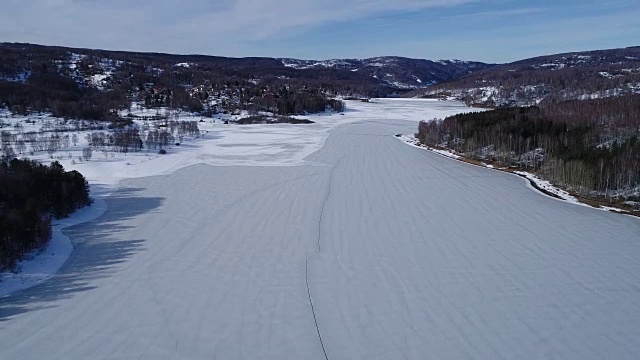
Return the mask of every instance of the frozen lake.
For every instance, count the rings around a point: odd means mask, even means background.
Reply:
[[[251,165],[230,165],[228,155],[217,165],[214,151],[207,154],[205,162],[162,175],[123,180],[114,194],[106,200],[109,209],[99,219],[66,230],[77,247],[59,273],[44,283],[0,299],[0,359],[426,359],[635,359],[640,352],[640,220],[565,203],[534,191],[519,177],[455,161],[402,143],[393,134],[414,132],[423,115],[462,111],[447,103],[384,101],[376,104],[357,104],[340,127],[329,128],[318,122],[310,131],[327,132],[326,141],[307,141],[308,146],[278,144],[289,159],[298,147],[311,154],[286,166],[257,166],[254,152]]]

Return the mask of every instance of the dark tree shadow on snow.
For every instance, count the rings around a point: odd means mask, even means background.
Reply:
[[[75,294],[96,288],[93,280],[111,276],[117,269],[117,265],[125,262],[134,255],[143,250],[146,239],[127,239],[123,232],[131,227],[123,225],[123,221],[158,209],[162,204],[164,199],[156,197],[143,197],[138,194],[143,189],[127,188],[115,192],[106,199],[108,207],[104,215],[93,221],[68,228],[62,231],[72,240],[75,248],[71,256],[58,272],[52,277],[43,283],[2,298],[0,298],[0,322],[10,320],[11,317],[21,313],[53,307],[52,302],[71,297]]]

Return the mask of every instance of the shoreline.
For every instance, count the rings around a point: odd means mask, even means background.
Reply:
[[[441,156],[469,164],[475,166],[510,174],[517,176],[526,180],[529,187],[546,196],[563,202],[578,205],[612,213],[630,216],[636,218],[640,218],[640,211],[633,212],[616,206],[616,204],[605,204],[604,202],[572,193],[553,185],[549,181],[542,179],[533,173],[507,168],[499,168],[492,165],[458,155],[448,150],[444,150],[418,145],[415,137],[405,134],[398,134],[394,136],[406,144]]]
[[[64,234],[65,229],[98,219],[107,211],[106,199],[112,191],[100,188],[104,185],[97,184],[91,186],[90,194],[94,192],[92,204],[76,211],[67,218],[52,221],[52,237],[44,248],[33,250],[17,263],[14,270],[0,273],[0,298],[5,297],[40,284],[54,276],[68,260],[72,254],[75,247],[70,237]]]

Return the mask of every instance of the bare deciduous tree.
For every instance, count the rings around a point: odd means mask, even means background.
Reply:
[[[92,148],[90,147],[86,147],[82,149],[83,157],[86,161],[87,161],[91,159],[92,155]]]

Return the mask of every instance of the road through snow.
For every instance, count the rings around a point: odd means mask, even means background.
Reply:
[[[635,359],[640,351],[640,220],[564,203],[531,190],[519,177],[458,162],[404,144],[392,135],[413,132],[417,122],[398,119],[392,111],[375,111],[364,120],[336,128],[321,149],[308,157],[305,165],[280,167],[194,165],[169,175],[126,180],[108,200],[108,210],[100,219],[66,230],[77,248],[58,274],[45,283],[0,300],[0,359],[325,359],[345,359]]]

